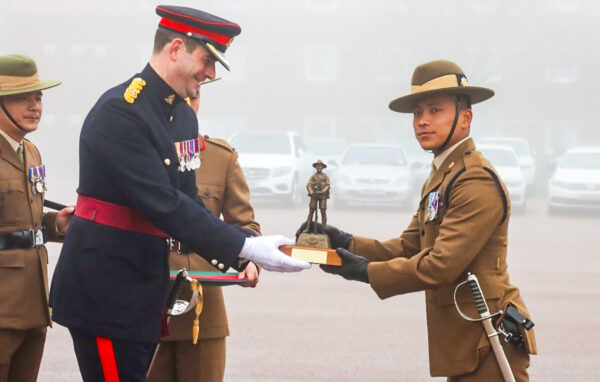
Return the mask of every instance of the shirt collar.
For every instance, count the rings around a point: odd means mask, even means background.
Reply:
[[[445,150],[440,154],[439,155],[434,157],[433,162],[434,167],[435,165],[436,171],[442,165],[445,160],[459,145],[471,137],[468,136],[456,143],[452,146]]]
[[[166,115],[170,115],[176,106],[183,100],[156,72],[148,63],[139,76],[145,80],[148,88],[150,96],[153,102],[159,105]]]
[[[15,151],[15,153],[22,142],[19,142],[15,140],[11,137],[5,132],[1,129],[0,130],[0,135],[1,135],[7,140],[9,144]]]

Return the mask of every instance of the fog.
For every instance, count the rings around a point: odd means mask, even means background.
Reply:
[[[239,23],[243,29],[226,54],[231,64],[231,73],[219,66],[217,75],[224,80],[203,87],[199,120],[201,133],[228,139],[238,131],[297,132],[310,145],[312,138],[339,138],[335,151],[341,151],[341,145],[357,143],[390,143],[404,146],[411,165],[415,156],[428,163],[431,154],[420,153],[412,132],[410,115],[394,113],[386,107],[391,100],[407,93],[413,68],[420,63],[441,58],[456,61],[464,70],[472,85],[494,88],[496,97],[475,106],[471,135],[476,138],[501,136],[525,138],[534,152],[536,164],[534,183],[527,189],[527,197],[546,198],[548,181],[558,158],[571,146],[600,144],[595,113],[599,98],[593,84],[599,62],[596,41],[598,34],[598,2],[578,0],[498,1],[420,1],[384,0],[372,1],[308,0],[302,1],[230,0],[196,2],[182,1],[177,4],[197,7]],[[159,20],[153,9],[159,3],[151,0],[123,1],[66,1],[2,0],[0,7],[0,43],[2,54],[20,53],[32,56],[37,62],[42,78],[62,79],[63,85],[44,93],[45,110],[39,130],[28,137],[41,148],[48,172],[48,198],[66,202],[74,202],[78,170],[78,135],[85,115],[103,90],[126,80],[143,68],[151,53],[153,34]]]
[[[598,342],[577,329],[583,326],[590,334],[599,332],[594,312],[572,325],[574,295],[587,312],[588,298],[598,302],[598,269],[595,258],[594,228],[600,216],[600,149],[565,153],[576,146],[600,145],[597,111],[600,99],[596,88],[600,64],[598,48],[600,2],[588,0],[450,0],[213,0],[176,3],[201,9],[239,23],[243,30],[226,53],[232,71],[217,66],[219,81],[201,87],[200,133],[231,140],[239,150],[263,233],[293,235],[294,227],[307,217],[305,186],[316,159],[324,159],[333,187],[328,221],[352,232],[385,239],[402,231],[416,205],[420,185],[429,171],[432,156],[418,147],[412,131],[412,115],[390,112],[388,102],[409,92],[412,70],[420,63],[444,58],[459,63],[472,85],[493,88],[497,94],[490,100],[473,106],[471,134],[478,145],[482,145],[507,184],[513,203],[511,226],[511,276],[521,288],[539,329],[538,338],[545,355],[534,360],[532,374],[538,380],[568,380],[572,363],[582,381],[597,372]],[[0,0],[0,55],[25,54],[35,58],[42,79],[62,79],[62,85],[44,92],[44,113],[38,131],[27,136],[40,148],[48,177],[47,199],[63,203],[75,203],[78,180],[78,138],[84,118],[101,93],[141,72],[151,55],[153,36],[159,20],[153,8],[160,3],[152,0],[95,1]],[[264,380],[264,361],[248,358],[264,334],[254,327],[241,336],[235,335],[227,371],[229,380]],[[398,371],[397,360],[418,353],[418,368],[411,381],[427,375],[424,319],[415,317],[416,335],[424,341],[418,351],[396,347],[390,349],[389,371]],[[73,354],[64,353],[71,379],[50,376],[60,375],[59,352],[46,352],[40,380],[79,380]],[[243,293],[228,287],[228,300],[237,304],[230,317],[235,327],[245,327],[246,313],[253,312],[256,304]],[[251,144],[261,131],[262,139],[285,132],[285,143],[276,145],[290,157],[275,164],[269,152],[253,152],[252,147],[276,147]],[[310,278],[295,277],[301,288],[310,288],[313,282],[337,282],[314,272]],[[275,298],[284,278],[271,274],[280,284],[265,285],[256,296]],[[493,138],[519,138],[519,145],[529,146],[525,160],[503,140]],[[59,340],[50,336],[47,347],[71,348],[66,334]],[[261,344],[279,362],[276,336]],[[369,293],[373,325],[377,325],[379,302]],[[363,160],[372,165],[361,179],[359,167],[345,168]],[[310,322],[302,321],[298,325],[309,325],[303,338],[314,343]],[[359,144],[357,151],[346,159],[342,156],[349,145]],[[247,365],[254,366],[256,379],[243,377]],[[549,192],[549,180],[561,159],[561,165]],[[50,269],[55,264],[59,249],[52,247]],[[316,370],[327,371],[320,362],[315,351]],[[579,342],[589,342],[588,351],[579,350]],[[576,260],[563,265],[565,253]],[[336,380],[337,369],[330,370],[331,380]],[[320,307],[337,302],[333,296]],[[385,305],[390,313],[401,310]],[[351,351],[361,358],[360,347]]]

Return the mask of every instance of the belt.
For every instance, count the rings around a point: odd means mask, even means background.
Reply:
[[[47,242],[46,228],[42,227],[41,229],[36,231],[31,229],[16,232],[0,233],[0,250],[11,249],[16,249],[35,248],[41,246]]]
[[[84,196],[79,193],[74,216],[103,225],[123,230],[154,236],[169,238],[168,235],[155,226],[135,209]]]
[[[169,249],[170,251],[174,251],[179,254],[193,252],[193,250],[189,247],[182,243],[172,238],[168,238],[170,239],[167,239],[167,244],[169,245]]]

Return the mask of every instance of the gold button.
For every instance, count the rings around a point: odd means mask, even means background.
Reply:
[[[448,168],[451,169],[454,165],[456,163],[452,162],[450,163]]]
[[[211,262],[211,263],[213,266],[217,266],[218,262],[216,259],[212,259]]]
[[[220,263],[218,265],[218,269],[223,270],[224,268],[224,264]]]
[[[173,120],[173,116],[171,115],[169,119],[170,122],[174,121]]]
[[[164,162],[166,166],[170,166],[171,162],[169,158],[165,158],[164,161]]]

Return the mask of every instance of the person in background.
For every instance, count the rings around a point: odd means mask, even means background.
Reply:
[[[40,80],[35,60],[23,55],[9,55],[0,57],[0,382],[36,382],[44,347],[47,328],[51,321],[48,305],[48,286],[47,273],[48,253],[44,245],[48,240],[60,241],[67,230],[74,208],[68,207],[58,212],[43,213],[43,205],[46,188],[46,172],[39,152],[35,145],[24,137],[38,129],[43,110],[42,91],[60,85],[60,80]]]

